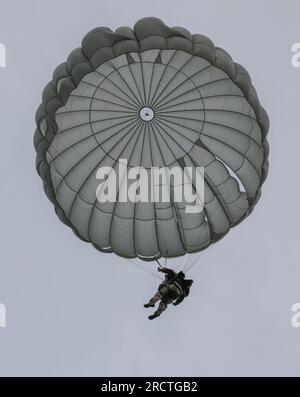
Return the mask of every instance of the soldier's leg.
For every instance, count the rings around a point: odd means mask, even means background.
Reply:
[[[158,302],[162,297],[162,295],[160,291],[157,291],[153,297],[149,300],[150,301],[143,306],[147,308],[150,307],[154,307],[156,302]]]
[[[162,295],[160,291],[157,291],[153,297],[149,300],[149,303],[154,304],[159,301],[162,297]]]
[[[164,299],[161,299],[161,300],[159,304],[158,308],[154,314],[157,314],[155,315],[160,316],[162,312],[163,312],[167,309],[168,303],[169,302]]]
[[[162,312],[166,310],[168,305],[170,302],[169,300],[165,299],[161,299],[158,309],[151,315],[148,318],[151,320],[161,315]]]

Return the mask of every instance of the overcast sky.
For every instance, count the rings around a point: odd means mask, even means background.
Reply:
[[[291,45],[300,41],[299,25],[300,3],[296,0],[281,2],[254,0],[248,2],[235,0],[158,0],[50,0],[0,0],[0,40],[7,48],[7,68],[0,68],[1,172],[1,204],[0,299],[7,309],[7,328],[0,328],[0,375],[23,376],[252,376],[300,375],[300,329],[291,326],[291,306],[300,299],[299,234],[299,93],[300,70],[291,65]],[[43,191],[41,181],[35,170],[35,153],[32,142],[35,127],[34,116],[41,99],[41,94],[56,65],[64,61],[71,50],[79,46],[83,35],[96,26],[107,26],[114,29],[122,25],[132,26],[136,20],[145,16],[157,16],[171,26],[180,25],[195,33],[207,35],[249,71],[261,101],[270,116],[270,174],[264,186],[261,199],[252,215],[200,258],[199,263],[189,272],[195,281],[189,297],[177,308],[172,307],[157,320],[150,322],[143,305],[156,289],[159,281],[128,262],[112,254],[101,254],[79,239],[59,221]]]

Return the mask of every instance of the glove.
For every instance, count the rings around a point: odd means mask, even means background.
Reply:
[[[174,306],[177,306],[178,304],[176,301],[172,303]]]

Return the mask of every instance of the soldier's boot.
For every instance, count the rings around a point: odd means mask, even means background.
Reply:
[[[155,307],[155,304],[153,303],[147,302],[149,303],[144,304],[144,307],[147,308],[151,307]]]
[[[152,320],[158,317],[159,316],[155,313],[153,314],[148,316],[148,319],[151,320]]]

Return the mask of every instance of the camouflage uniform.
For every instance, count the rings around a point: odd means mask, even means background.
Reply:
[[[177,273],[171,269],[163,268],[158,271],[160,271],[166,274],[164,282],[159,286],[158,290],[145,306],[146,307],[154,306],[156,302],[160,301],[158,308],[153,315],[149,316],[149,319],[152,319],[161,315],[162,312],[166,310],[168,305],[172,303],[176,305],[182,302],[182,301],[188,294],[188,289],[186,287],[183,291],[182,281],[187,281],[191,286],[192,280],[184,280],[184,274],[181,272]]]

